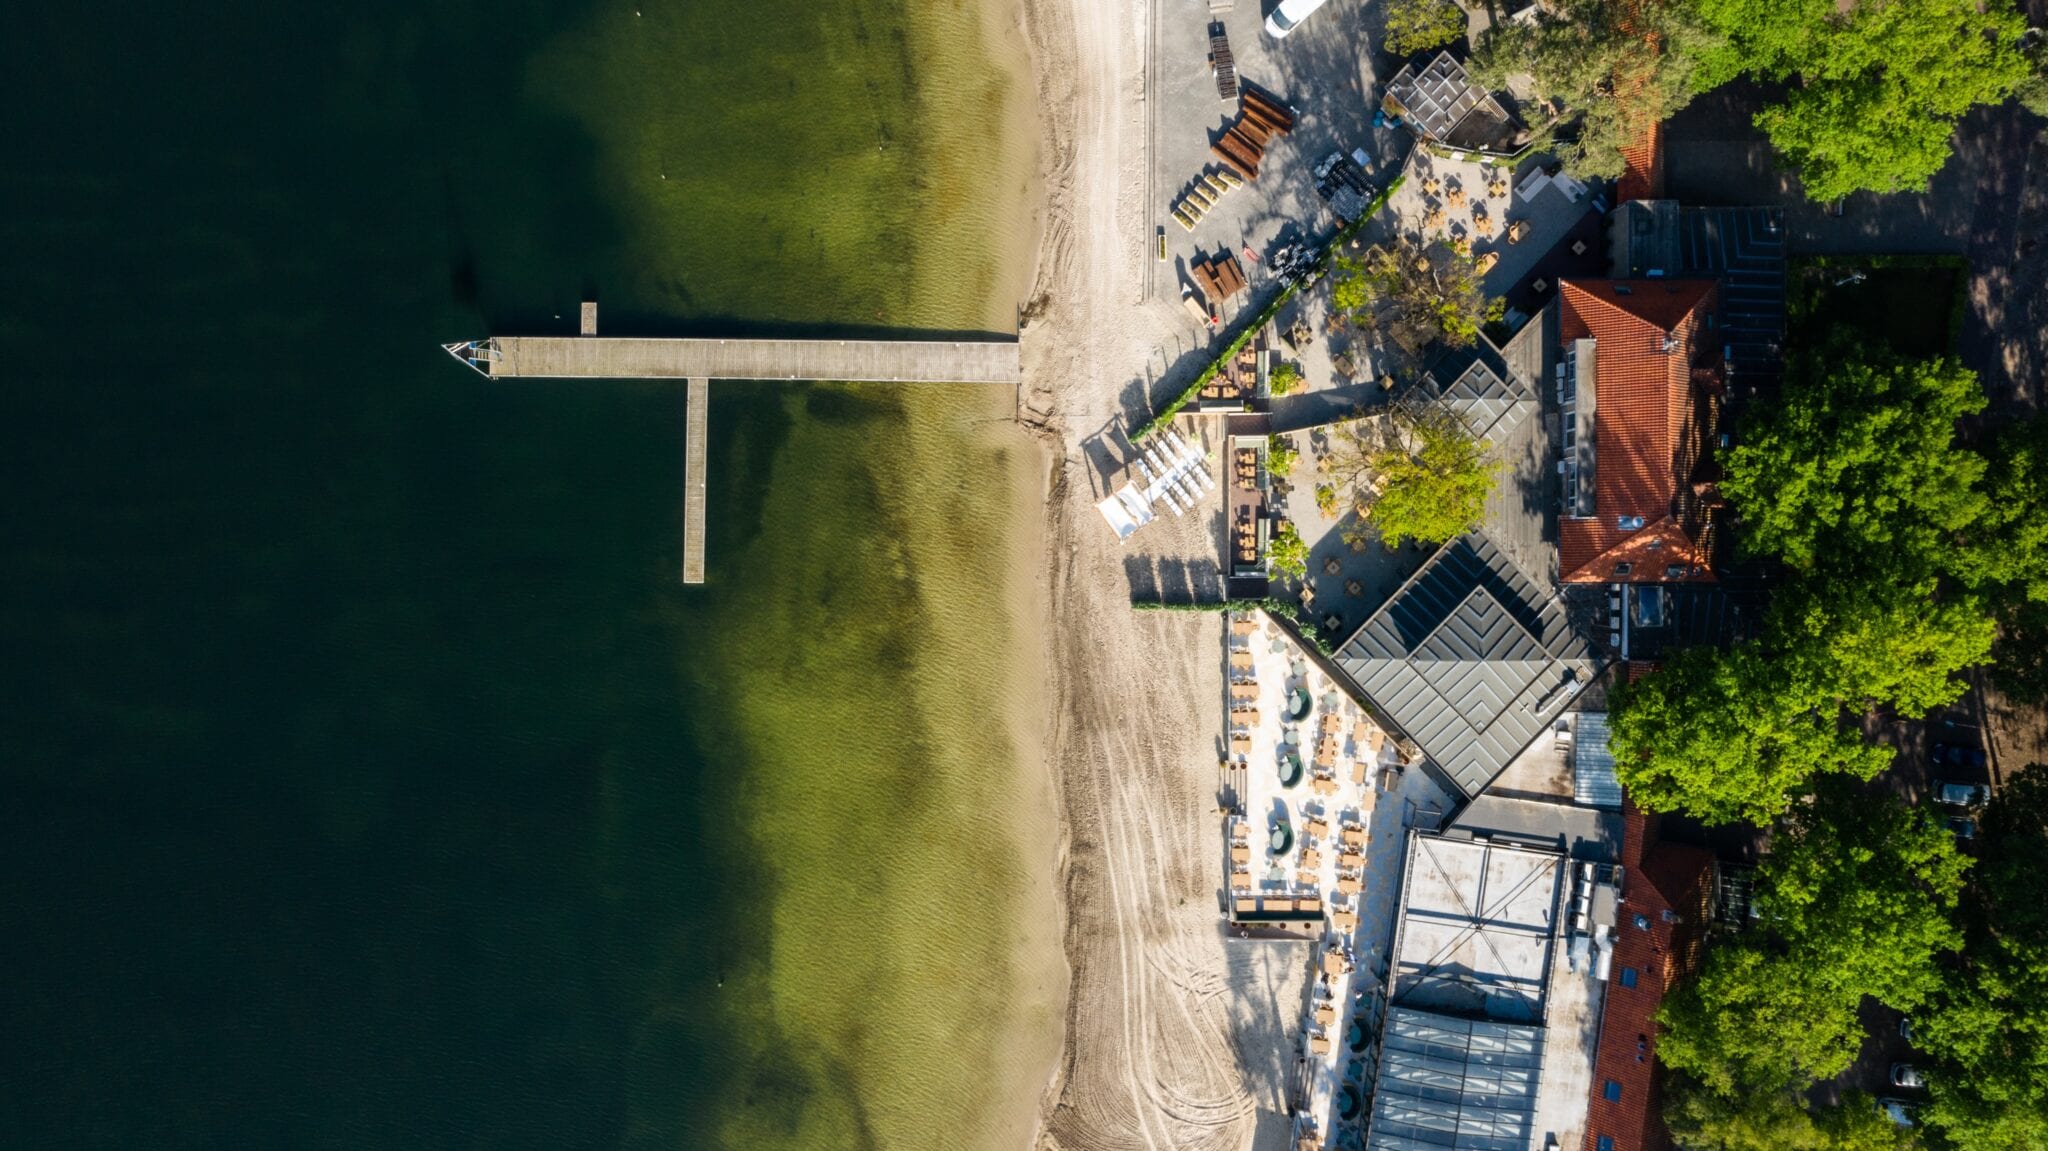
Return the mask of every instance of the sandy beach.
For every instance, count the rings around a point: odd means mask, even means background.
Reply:
[[[1214,877],[1219,871],[1214,703],[1221,694],[1220,617],[1140,615],[1131,611],[1119,546],[1093,512],[1100,469],[1118,442],[1124,395],[1175,336],[1178,308],[1144,300],[1145,48],[1150,7],[1079,0],[1026,0],[1025,18],[1039,100],[1045,225],[1022,337],[1026,380],[1018,418],[1044,439],[1055,458],[1045,503],[1043,583],[1049,593],[1047,749],[1063,822],[1058,882],[1069,976],[1064,1046],[1045,1091],[1036,1146],[1047,1148],[1236,1148],[1250,1144],[1260,1115],[1285,1110],[1270,1088],[1284,1056],[1277,1023],[1292,1011],[1248,1000],[1237,988],[1268,983],[1265,967],[1300,958],[1290,949],[1227,953],[1218,929]]]

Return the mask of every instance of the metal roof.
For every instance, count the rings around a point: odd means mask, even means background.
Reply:
[[[1555,718],[1595,671],[1590,647],[1570,625],[1561,600],[1532,582],[1480,529],[1443,547],[1339,648],[1334,660],[1389,720],[1415,741],[1467,797],[1478,794]]]
[[[1411,836],[1390,968],[1389,1003],[1419,1010],[1447,1011],[1504,1022],[1537,1024],[1543,1022],[1552,941],[1559,928],[1559,908],[1565,858],[1559,851],[1418,834]]]
[[[1395,1006],[1389,1008],[1381,1047],[1370,1127],[1366,1142],[1367,1151],[1524,1151],[1535,1146],[1534,1116],[1542,1067],[1542,1029],[1535,1026],[1468,1020]]]
[[[1435,398],[1457,414],[1475,438],[1497,445],[1525,421],[1534,418],[1539,411],[1540,401],[1533,388],[1513,375],[1496,369],[1487,357],[1468,351],[1469,361],[1445,384],[1439,384],[1439,373],[1447,374],[1458,365],[1452,358],[1434,365],[1424,380],[1434,387]]]
[[[1618,810],[1622,805],[1622,793],[1615,771],[1615,761],[1608,742],[1607,714],[1603,712],[1584,712],[1578,716],[1573,745],[1573,774],[1575,799],[1578,804]]]
[[[1411,65],[1403,69],[1389,85],[1389,93],[1410,115],[1425,136],[1434,139],[1445,138],[1466,115],[1488,97],[1486,93],[1472,85],[1463,65],[1445,51],[1418,71]]]

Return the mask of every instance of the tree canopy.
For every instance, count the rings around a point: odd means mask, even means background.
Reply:
[[[1358,522],[1342,536],[1357,551],[1376,540],[1391,550],[1411,541],[1433,546],[1457,537],[1478,524],[1496,480],[1485,456],[1489,445],[1476,437],[1450,408],[1434,403],[1416,407],[1401,405],[1335,426],[1323,468],[1334,484],[1351,490]]]
[[[1836,344],[1793,363],[1780,398],[1745,429],[1744,442],[1725,454],[1722,490],[1734,507],[1745,551],[1782,561],[1788,569],[1754,639],[1727,649],[1683,652],[1654,675],[1617,693],[1610,710],[1618,775],[1647,809],[1687,811],[1711,822],[1770,819],[1809,776],[1832,773],[1868,779],[1890,758],[1840,726],[1840,716],[1886,706],[1917,715],[1955,700],[1963,688],[1957,673],[1988,659],[1997,630],[1982,589],[2028,581],[2048,559],[2010,557],[2013,549],[2048,535],[2048,510],[1994,510],[1985,458],[1956,443],[1956,420],[1984,406],[1973,375],[1948,360],[1908,362],[1846,344]],[[2037,458],[2015,447],[2009,471],[1995,473],[2005,499],[2048,495],[2048,449]]]
[[[1574,136],[1560,149],[1565,165],[1581,175],[1613,179],[1623,172],[1623,149],[1644,136],[1649,125],[1669,117],[1698,95],[1697,60],[1715,46],[1715,36],[1684,3],[1627,5],[1612,0],[1566,0],[1562,4],[1540,8],[1532,22],[1497,22],[1473,60],[1473,72],[1489,88],[1505,87],[1511,74],[1526,76],[1538,99],[1558,102],[1577,116]]]
[[[1308,549],[1292,523],[1285,523],[1275,532],[1268,545],[1268,559],[1273,570],[1280,574],[1298,579],[1306,575]]]
[[[1636,803],[1650,811],[1682,810],[1710,824],[1767,821],[1784,809],[1788,796],[1814,775],[1839,774],[1866,780],[1885,768],[1892,758],[1889,748],[1869,745],[1838,721],[1839,705],[1796,681],[1790,665],[1751,641],[1725,651],[1701,647],[1677,652],[1653,676],[1617,686],[1610,700],[1610,740],[1619,776]]]
[[[1925,812],[1837,781],[1821,785],[1811,801],[1796,811],[1757,873],[1757,927],[1711,950],[1698,977],[1667,998],[1660,1012],[1659,1060],[1723,1098],[1797,1089],[1838,1074],[1853,1062],[1863,1034],[1856,1012],[1865,996],[1906,1012],[1922,1006],[1941,984],[1937,959],[1963,942],[1948,916],[1959,898],[1968,861],[1957,854],[1951,834]]]
[[[1960,914],[1967,940],[1962,971],[1947,983],[1915,1021],[1916,1042],[1936,1059],[1928,1080],[1932,1101],[1922,1116],[1955,1151],[2041,1151],[2048,1146],[2048,902],[2041,895],[2042,875],[2048,873],[2048,766],[2033,764],[2012,775],[1983,814],[1978,865],[1973,871]]]
[[[1376,246],[1360,258],[1337,257],[1332,286],[1332,307],[1384,332],[1390,340],[1416,357],[1438,340],[1453,348],[1474,344],[1483,325],[1502,317],[1504,301],[1486,299],[1481,276],[1472,258],[1441,242],[1419,247],[1402,239],[1385,246]]]
[[[1974,374],[1950,360],[1904,361],[1844,339],[1799,358],[1780,400],[1745,428],[1744,440],[1725,454],[1722,490],[1742,511],[1744,548],[1753,554],[1774,555],[1795,569],[1813,569],[1825,560],[1836,573],[1849,567],[1919,578],[1947,570],[1956,537],[1985,514],[1987,500],[1979,485],[1986,471],[1984,458],[1955,443],[1956,420],[1982,410],[1986,402]]]
[[[1301,383],[1303,377],[1300,368],[1294,364],[1282,361],[1274,364],[1268,376],[1268,389],[1273,396],[1285,396]]]
[[[1810,198],[1827,201],[1854,191],[1922,190],[1949,157],[1949,137],[1961,116],[1976,104],[2000,103],[2026,80],[2030,68],[2019,47],[2025,23],[2010,1],[1978,4],[1971,0],[1859,0],[1844,6],[1833,0],[1688,0],[1715,34],[1699,61],[1700,81],[1709,88],[1744,74],[1770,82],[1796,81],[1784,101],[1759,113],[1757,124],[1798,171]]]
[[[1791,1091],[1759,1091],[1731,1097],[1717,1094],[1686,1078],[1674,1076],[1664,1087],[1664,1117],[1676,1145],[1689,1151],[1914,1151],[1924,1145],[1916,1129],[1896,1126],[1876,1105],[1871,1095],[1858,1091],[1845,1092],[1840,1104],[1811,1110]]]
[[[1464,37],[1468,21],[1463,10],[1447,0],[1391,0],[1386,10],[1386,27],[1382,42],[1385,50],[1397,56],[1405,56],[1449,43]]]
[[[1809,198],[1828,201],[1857,190],[1921,190],[1948,159],[1950,137],[1960,117],[1975,105],[2000,102],[2013,93],[2039,100],[2048,86],[2020,44],[2025,22],[2009,0],[1672,0],[1569,0],[1552,15],[1498,25],[1476,59],[1481,78],[1497,87],[1509,73],[1526,73],[1539,97],[1559,100],[1579,118],[1579,139],[1564,155],[1568,165],[1585,174],[1610,177],[1620,174],[1621,148],[1701,93],[1743,76],[1785,86],[1786,96],[1760,111],[1754,120],[1799,175]]]

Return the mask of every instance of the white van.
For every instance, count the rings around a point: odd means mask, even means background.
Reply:
[[[1266,21],[1266,29],[1271,36],[1277,39],[1285,37],[1312,13],[1323,5],[1328,0],[1282,0]]]

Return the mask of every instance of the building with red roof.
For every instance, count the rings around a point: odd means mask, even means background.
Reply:
[[[1665,993],[1698,968],[1711,915],[1715,872],[1714,858],[1703,849],[1659,841],[1656,820],[1627,801],[1624,810],[1621,902],[1597,1045],[1583,1151],[1666,1151],[1673,1145],[1661,1119],[1656,1015]]]
[[[1616,187],[1617,204],[1641,200],[1662,199],[1664,183],[1663,123],[1652,119],[1641,134],[1621,150],[1624,168]]]
[[[1723,369],[1720,344],[1713,335],[1719,291],[1713,279],[1567,280],[1560,285],[1561,394],[1563,399],[1565,513],[1559,520],[1559,570],[1564,583],[1713,583],[1710,530],[1713,489],[1703,469],[1718,413]]]

